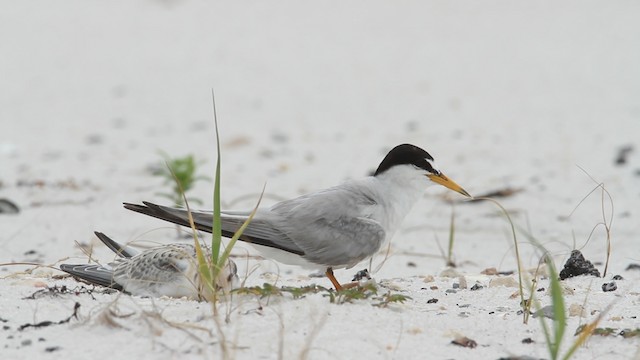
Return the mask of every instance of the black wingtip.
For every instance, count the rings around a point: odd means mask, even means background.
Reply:
[[[130,258],[136,255],[136,252],[132,252],[128,250],[123,246],[103,233],[96,231],[94,233],[102,243],[119,256],[121,257]]]
[[[130,210],[134,211],[138,211],[146,209],[147,207],[142,205],[130,203],[125,203],[127,202],[123,203],[124,208]]]

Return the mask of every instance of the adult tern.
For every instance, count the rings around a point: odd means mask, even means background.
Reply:
[[[254,246],[266,256],[284,263],[322,269],[338,291],[343,287],[334,276],[333,269],[350,268],[375,254],[392,237],[404,218],[429,185],[438,184],[470,198],[470,194],[439,170],[432,156],[424,150],[411,144],[403,144],[395,147],[386,155],[372,176],[346,182],[340,185],[280,202],[267,209],[259,209],[239,239]],[[125,208],[177,224],[190,227],[187,210],[158,205],[144,201],[142,205],[124,203]],[[232,237],[249,216],[250,211],[221,211],[222,236]],[[211,233],[213,216],[212,211],[191,211],[196,229]]]

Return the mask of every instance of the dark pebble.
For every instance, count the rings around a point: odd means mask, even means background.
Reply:
[[[534,343],[533,339],[529,338],[526,338],[522,340],[522,343],[525,344],[529,344]]]
[[[618,152],[615,159],[615,164],[619,166],[621,165],[625,165],[627,162],[629,154],[633,151],[633,146],[631,145],[624,145],[618,149]]]
[[[474,291],[479,290],[483,288],[483,286],[479,284],[475,284],[469,289],[472,291]]]
[[[365,269],[358,271],[354,276],[352,280],[353,281],[359,281],[365,279],[371,279],[370,275],[369,274],[368,269]]]
[[[604,283],[602,286],[602,290],[605,292],[608,292],[615,291],[617,288],[615,281],[612,281],[608,283]]]
[[[623,277],[620,275],[616,275],[611,279],[616,280],[623,280]]]
[[[16,214],[20,212],[20,211],[17,205],[11,201],[7,199],[0,199],[0,214]]]
[[[565,264],[563,269],[560,273],[560,280],[564,280],[568,278],[583,275],[591,275],[596,277],[600,277],[600,273],[593,265],[590,261],[586,260],[582,254],[579,250],[573,250],[570,257]]]
[[[629,264],[625,270],[627,271],[630,270],[640,270],[640,264],[632,263],[633,264]]]
[[[434,298],[427,300],[427,303],[430,304],[437,303],[438,301],[438,299]]]

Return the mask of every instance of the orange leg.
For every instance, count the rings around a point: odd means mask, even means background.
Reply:
[[[338,282],[333,273],[333,272],[332,268],[327,268],[325,275],[327,276],[334,286],[336,290],[336,291],[340,291],[343,289],[342,285]]]

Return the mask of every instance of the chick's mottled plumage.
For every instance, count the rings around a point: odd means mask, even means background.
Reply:
[[[122,246],[101,233],[96,233],[99,239],[120,256],[113,262],[105,266],[84,264],[80,265],[61,264],[60,269],[91,283],[122,290],[135,295],[155,297],[164,296],[200,299],[206,290],[201,281],[197,269],[196,254],[195,247],[190,244],[172,244],[155,247],[141,252],[137,252],[131,248]],[[237,270],[234,262],[230,261],[223,270],[218,280],[218,286],[229,288],[234,287],[237,282]]]

